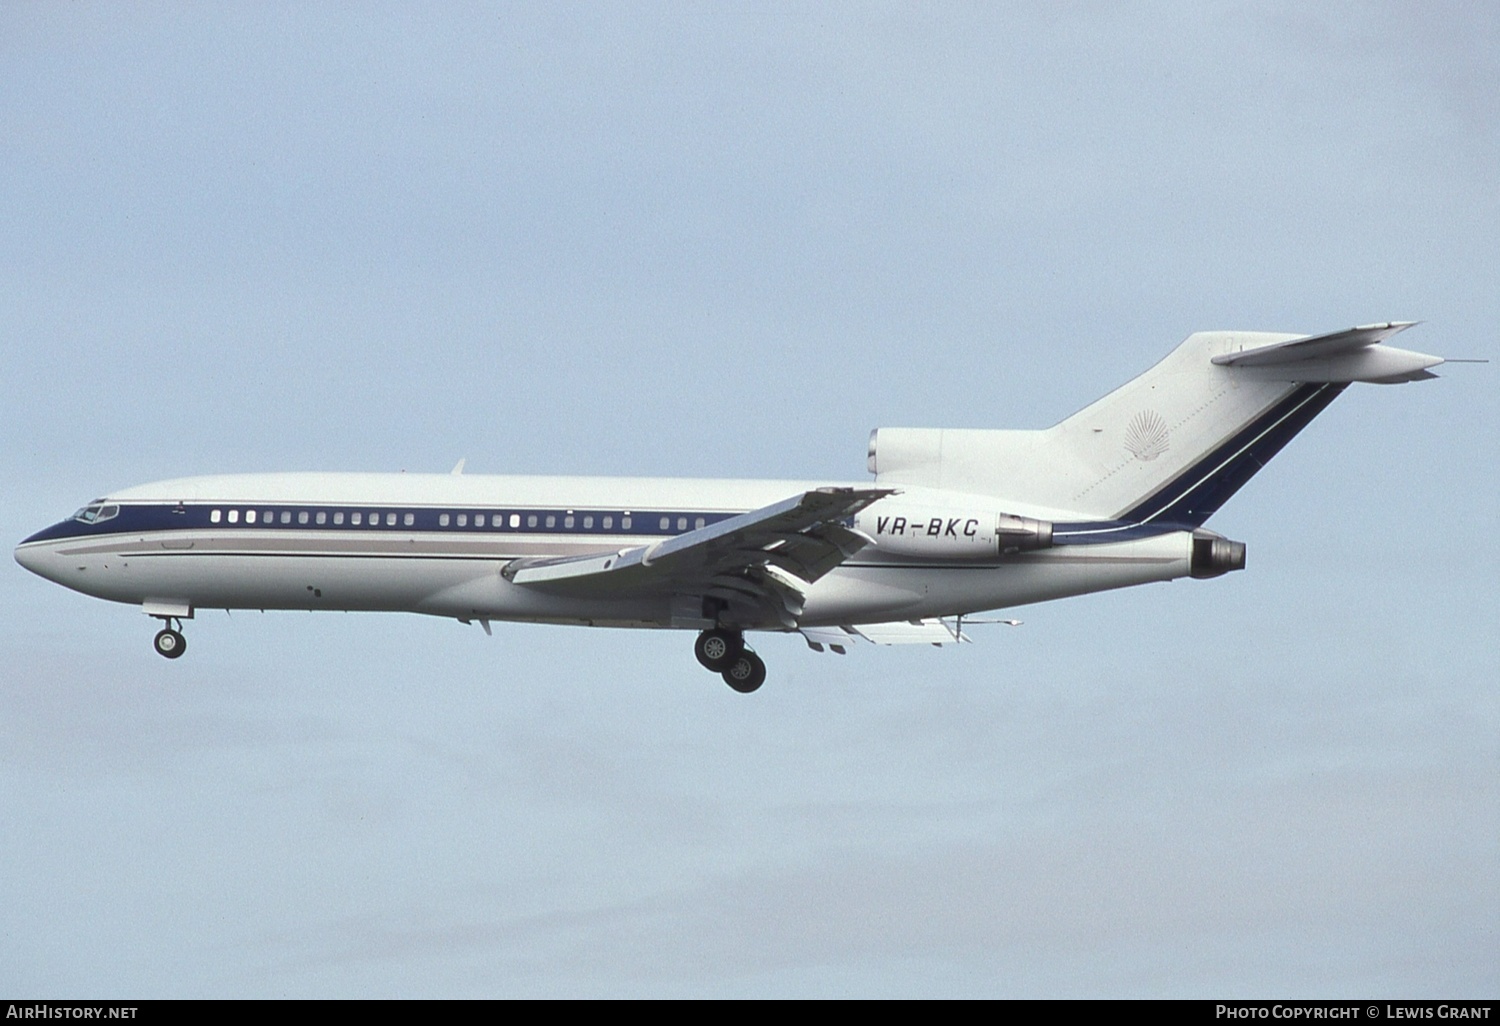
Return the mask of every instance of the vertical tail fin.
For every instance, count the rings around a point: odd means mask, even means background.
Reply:
[[[1001,497],[1018,504],[1103,519],[1199,526],[1353,381],[1394,382],[1420,379],[1442,360],[1378,344],[1409,324],[1391,322],[1318,337],[1250,332],[1203,332],[1192,335],[1151,369],[1051,428],[1041,431],[879,429],[871,438],[870,467],[881,485],[919,485]]]

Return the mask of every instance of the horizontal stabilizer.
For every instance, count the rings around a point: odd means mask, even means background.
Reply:
[[[1384,324],[1368,325],[1328,334],[1284,341],[1222,354],[1212,358],[1212,364],[1234,368],[1240,373],[1280,380],[1304,383],[1401,383],[1434,378],[1430,369],[1444,362],[1443,358],[1382,345],[1384,341],[1417,322],[1390,322]]]
[[[1214,357],[1213,364],[1245,367],[1279,365],[1305,360],[1343,356],[1382,342],[1419,322],[1391,322],[1383,324],[1362,326],[1337,332],[1287,341]]]

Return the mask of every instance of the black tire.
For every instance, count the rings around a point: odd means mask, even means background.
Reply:
[[[703,631],[696,640],[694,650],[695,656],[702,666],[713,672],[722,672],[729,668],[745,649],[743,637],[739,632],[720,629]]]
[[[767,671],[764,662],[752,650],[744,649],[733,663],[721,672],[724,680],[734,691],[744,694],[755,692],[765,682]]]
[[[163,629],[155,636],[153,644],[156,652],[163,657],[170,659],[177,659],[186,651],[186,640],[182,634],[172,629]]]

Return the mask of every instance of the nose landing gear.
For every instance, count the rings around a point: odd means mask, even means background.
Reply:
[[[158,654],[169,659],[177,659],[185,652],[187,644],[185,638],[179,629],[181,623],[173,618],[163,618],[164,628],[155,635],[153,642],[153,647]]]
[[[706,669],[720,674],[726,683],[734,690],[741,693],[749,693],[758,689],[766,679],[766,668],[763,660],[744,644],[743,635],[738,631],[717,628],[702,632],[696,640],[694,649],[696,658]]]

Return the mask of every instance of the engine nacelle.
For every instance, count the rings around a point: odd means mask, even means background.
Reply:
[[[1246,564],[1246,547],[1244,543],[1230,540],[1214,532],[1201,528],[1194,531],[1190,573],[1193,578],[1204,579],[1216,577],[1230,572],[1244,569]]]
[[[890,555],[930,559],[973,560],[992,560],[1004,554],[1050,547],[1052,543],[1052,523],[993,511],[914,505],[884,501],[859,512],[854,519],[855,528],[874,539],[879,551]]]

